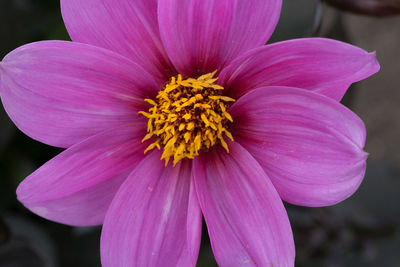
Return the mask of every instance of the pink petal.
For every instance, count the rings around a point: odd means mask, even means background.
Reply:
[[[195,190],[193,176],[192,177],[189,199],[188,208],[187,223],[189,231],[187,231],[187,241],[186,245],[176,266],[196,266],[198,256],[200,247],[201,239],[202,215]]]
[[[290,224],[283,204],[270,180],[256,160],[237,142],[229,143],[230,154],[227,154],[222,148],[204,154],[194,160],[193,170],[199,202],[206,221],[215,258],[220,266],[294,266],[294,244]]]
[[[73,41],[90,44],[105,48],[114,51],[131,59],[143,66],[148,72],[159,78],[164,78],[171,66],[161,43],[157,20],[157,0],[121,0],[117,1],[109,0],[61,0],[61,7],[64,20],[69,33]]]
[[[282,87],[265,87],[251,91],[235,102],[228,112],[233,116],[236,127],[235,132],[236,141],[242,144],[258,161],[270,178],[282,198],[290,203],[307,206],[323,206],[335,204],[345,199],[354,193],[359,186],[364,176],[366,165],[367,154],[363,151],[365,140],[365,128],[363,123],[355,114],[339,103],[327,97],[302,89]]]
[[[89,137],[108,129],[117,128],[126,123],[140,118],[137,112],[141,109],[145,108],[143,99],[148,96],[154,95],[161,85],[155,82],[154,78],[137,65],[129,60],[110,51],[83,44],[58,41],[48,41],[25,45],[8,54],[0,64],[0,95],[7,113],[21,131],[33,138],[47,144],[62,147],[68,147]]]
[[[135,165],[142,159],[145,145],[140,142],[146,132],[145,128],[140,125],[133,125],[118,129],[112,129],[92,137],[68,149],[45,164],[25,179],[19,186],[17,190],[18,199],[31,211],[47,219],[70,225],[92,225],[101,224],[111,201],[119,187],[129,174]]]
[[[310,38],[293,40],[272,44],[249,52],[237,59],[224,69],[220,76],[220,80],[229,91],[232,96],[237,98],[256,88],[264,86],[284,86],[302,88],[320,93],[340,101],[346,91],[351,84],[366,78],[377,72],[380,68],[376,58],[375,53],[369,53],[357,47],[341,42],[328,39],[318,38]]]
[[[212,72],[221,68],[242,53],[248,50],[265,44],[272,33],[279,18],[281,7],[281,0],[254,0],[250,1],[236,0],[204,0],[200,1],[194,0],[159,0],[159,24],[161,37],[167,52],[174,65],[181,74],[192,76]]]
[[[124,183],[116,195],[106,215],[101,238],[101,254],[103,267],[158,266],[195,266],[200,241],[201,223],[201,213],[191,187],[191,161],[182,161],[173,168],[170,166],[166,168],[160,158],[162,154],[158,151],[154,151],[141,162]]]

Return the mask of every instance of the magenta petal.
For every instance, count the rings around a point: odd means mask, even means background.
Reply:
[[[137,125],[132,125],[119,129],[113,129],[97,135],[71,147],[45,164],[25,179],[19,186],[17,190],[18,199],[31,211],[47,219],[70,225],[94,225],[101,224],[111,201],[119,187],[136,164],[144,157],[143,152],[145,146],[140,142],[147,130]]]
[[[141,65],[150,73],[158,77],[165,77],[170,66],[170,64],[162,45],[159,34],[157,19],[157,0],[120,0],[116,1],[110,0],[61,0],[61,7],[64,20],[69,33],[73,41],[90,44],[109,49],[130,58]]]
[[[250,1],[236,0],[204,0],[200,1],[194,0],[159,0],[159,27],[163,43],[171,60],[180,73],[190,76],[212,72],[221,68],[240,54],[248,50],[265,44],[272,33],[279,18],[281,7],[281,0],[254,0]]]
[[[199,202],[206,221],[215,258],[220,266],[294,266],[294,244],[290,224],[284,207],[280,198],[270,180],[256,160],[240,145],[236,142],[229,142],[230,153],[228,155],[222,148],[204,154],[194,160],[193,170]]]
[[[198,202],[193,179],[192,175],[188,207],[187,222],[188,227],[187,236],[187,242],[185,247],[176,266],[184,266],[182,267],[191,266],[196,266],[201,240],[202,216],[201,210]]]
[[[348,44],[333,40],[320,38],[310,38],[293,40],[272,44],[249,52],[237,59],[223,70],[220,76],[220,81],[230,92],[232,96],[238,98],[253,89],[264,86],[284,86],[301,88],[317,92],[337,100],[341,100],[346,91],[351,84],[366,78],[377,72],[380,68],[376,58],[375,53],[369,53],[357,47]]]
[[[158,266],[195,266],[200,241],[201,223],[201,213],[194,195],[194,191],[191,187],[191,162],[187,160],[179,162],[174,168],[170,167],[166,168],[160,158],[162,154],[158,151],[154,151],[143,160],[136,168],[120,188],[113,201],[106,215],[101,238],[101,255],[103,267]]]
[[[126,123],[137,120],[138,116],[137,112],[144,107],[143,97],[155,94],[161,85],[155,82],[154,78],[133,62],[117,54],[107,50],[79,43],[56,41],[47,41],[25,45],[15,50],[6,56],[0,64],[0,96],[7,113],[21,131],[33,138],[47,144],[62,147],[68,147],[93,135],[112,128],[117,128]]]
[[[229,110],[234,119],[236,127],[235,132],[236,141],[242,144],[258,161],[270,178],[282,198],[290,203],[307,206],[323,206],[335,204],[345,199],[354,193],[359,186],[364,176],[366,165],[367,154],[363,150],[366,132],[363,122],[351,111],[336,101],[324,96],[302,89],[283,87],[265,87],[251,91],[238,100]]]

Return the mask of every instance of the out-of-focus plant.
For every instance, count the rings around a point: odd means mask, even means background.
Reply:
[[[341,9],[352,12],[356,13],[369,15],[376,16],[388,16],[393,15],[400,14],[400,0],[325,0],[325,2]]]

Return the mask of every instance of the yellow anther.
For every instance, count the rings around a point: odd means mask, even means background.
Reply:
[[[192,116],[191,114],[184,114],[186,115],[182,116],[185,120],[189,120]]]
[[[233,137],[231,133],[225,129],[223,129],[226,136],[232,141],[234,141]]]
[[[216,90],[223,90],[224,88],[224,87],[217,85],[212,85],[212,88]]]
[[[159,140],[157,140],[157,141],[151,144],[144,150],[144,154],[145,154],[149,151],[155,148],[156,147],[158,147],[160,150],[160,147],[158,143],[159,143]]]
[[[217,71],[215,71],[211,73],[205,74],[197,78],[197,80],[202,81],[206,81],[212,79],[214,75],[215,75]]]
[[[215,79],[210,79],[206,82],[209,83],[211,85],[215,83],[213,82],[215,82],[219,79],[217,78],[213,78]]]
[[[140,113],[148,119],[147,126],[147,133],[142,142],[151,139],[155,140],[146,148],[145,152],[156,148],[163,149],[161,159],[165,160],[166,167],[171,157],[173,159],[173,167],[182,159],[192,159],[197,156],[201,152],[209,149],[213,146],[219,144],[229,153],[228,146],[224,139],[225,138],[233,139],[232,134],[227,130],[228,124],[234,120],[227,111],[229,104],[235,100],[229,97],[220,95],[220,90],[225,89],[221,86],[214,83],[219,79],[214,77],[217,71],[200,76],[196,79],[190,78],[184,79],[180,74],[175,77],[171,77],[169,83],[160,91],[155,99],[145,99],[151,106],[147,112],[141,111]]]
[[[208,138],[208,140],[210,140],[212,147],[215,143],[215,142],[213,134],[211,132],[207,132],[209,133],[206,133]]]
[[[192,87],[191,83],[186,81],[182,81],[178,83],[180,85],[186,87]]]
[[[204,99],[202,95],[201,94],[197,94],[194,96],[197,101],[203,100]]]
[[[225,112],[223,112],[223,114],[225,117],[226,118],[231,122],[233,122],[233,119],[229,113]]]
[[[139,111],[139,114],[141,114],[147,118],[150,118],[151,114],[149,113],[147,113],[143,111]]]
[[[142,142],[143,142],[149,139],[153,136],[153,132],[151,132],[147,134],[142,140]]]
[[[202,134],[198,133],[194,140],[195,148],[196,151],[200,150],[201,146],[201,135]]]
[[[208,127],[210,123],[207,117],[203,112],[201,115],[202,122],[203,121],[204,122],[206,127]]]
[[[202,84],[198,83],[192,83],[191,86],[192,88],[199,89],[203,89],[203,88]]]
[[[178,88],[180,85],[179,84],[175,84],[173,85],[172,85],[166,88],[165,91],[167,93],[171,92]]]
[[[191,137],[191,132],[186,132],[184,135],[185,142],[188,143]]]
[[[149,118],[147,126],[147,130],[150,134],[153,130],[153,119]]]
[[[209,127],[210,127],[214,130],[215,130],[216,132],[217,128],[214,123],[210,122],[209,123]]]
[[[186,129],[189,131],[193,130],[195,126],[194,122],[189,122],[187,125]]]
[[[226,96],[209,96],[209,98],[216,100],[230,101],[232,102],[236,101],[234,99]]]
[[[149,99],[145,99],[143,100],[154,106],[158,105],[155,103],[157,102],[152,101],[154,100]]]
[[[218,139],[220,140],[221,144],[225,150],[229,153],[229,149],[227,144],[223,139],[223,138]]]
[[[176,151],[175,156],[177,155],[181,155],[184,151],[186,146],[185,147],[185,143],[181,143],[178,147]]]
[[[223,103],[219,103],[220,109],[221,107],[222,112],[226,112],[226,108],[224,104]]]

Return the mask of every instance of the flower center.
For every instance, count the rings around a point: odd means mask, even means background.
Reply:
[[[236,101],[229,97],[220,95],[224,88],[214,83],[219,79],[214,77],[215,72],[200,76],[196,79],[190,78],[184,80],[180,74],[176,77],[172,77],[171,79],[158,94],[155,99],[145,99],[151,106],[147,112],[142,111],[138,112],[143,115],[148,119],[147,130],[148,134],[143,138],[142,142],[152,138],[156,140],[147,147],[144,153],[157,147],[159,149],[163,148],[163,153],[161,159],[165,159],[165,165],[166,167],[172,155],[174,159],[173,163],[174,165],[182,159],[187,158],[192,159],[202,151],[206,151],[215,145],[220,144],[229,153],[228,145],[224,140],[225,135],[233,141],[231,133],[226,128],[233,120],[227,110],[231,102]]]

